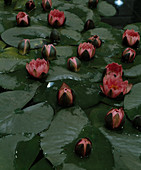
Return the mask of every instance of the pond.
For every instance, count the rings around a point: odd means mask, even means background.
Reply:
[[[141,47],[140,43],[141,23],[141,1],[137,0],[98,0],[34,0],[13,0],[8,4],[9,0],[0,0],[0,151],[0,170],[110,170],[134,170],[141,169],[141,89]]]

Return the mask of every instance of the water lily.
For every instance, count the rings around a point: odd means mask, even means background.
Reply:
[[[124,43],[129,46],[132,47],[137,47],[139,43],[140,39],[140,36],[138,32],[135,32],[132,28],[131,30],[127,29],[126,29],[122,37],[123,41],[123,43]]]
[[[87,30],[95,28],[93,20],[89,19],[85,22],[84,29],[86,32]]]
[[[118,108],[120,109],[114,108],[116,109],[112,109],[106,114],[105,118],[106,126],[111,129],[120,129],[123,125],[125,121],[125,116],[123,108]]]
[[[56,58],[56,49],[54,45],[52,44],[48,44],[50,45],[44,45],[41,52],[42,53],[42,57],[47,60],[52,60]]]
[[[72,105],[74,100],[73,92],[72,91],[70,87],[65,83],[64,82],[58,92],[57,99],[58,97],[58,103],[60,106],[67,107]]]
[[[81,157],[85,157],[89,155],[91,153],[92,143],[88,138],[83,138],[81,139],[76,143],[75,148],[75,153]]]
[[[131,48],[127,48],[123,51],[122,56],[122,61],[125,62],[130,63],[134,61],[136,54],[135,50],[134,50]]]
[[[21,55],[25,55],[25,54],[29,53],[30,49],[30,40],[28,39],[24,39],[20,41],[18,45],[18,51]]]
[[[19,12],[16,17],[17,25],[20,26],[29,26],[30,22],[30,19],[28,15],[24,12]]]
[[[28,0],[26,3],[26,8],[29,10],[31,10],[36,7],[35,6],[34,0]]]
[[[96,8],[98,3],[98,0],[89,0],[88,3],[89,8]]]
[[[122,65],[117,64],[119,63],[114,63],[114,62],[110,64],[109,64],[105,67],[106,69],[106,74],[108,74],[112,75],[116,77],[118,76],[121,77],[123,73]]]
[[[121,94],[125,95],[126,94],[131,90],[132,86],[132,84],[128,84],[128,81],[127,80],[125,81],[122,80],[122,77],[116,76],[118,77],[112,76],[109,74],[107,75],[105,75],[103,79],[103,87],[101,84],[100,87],[103,93],[107,96],[111,98],[115,98],[119,96]]]
[[[29,74],[34,77],[37,78],[41,78],[48,73],[49,69],[49,62],[43,59],[37,58],[35,61],[33,58],[33,60],[26,64],[26,68]]]
[[[41,5],[44,11],[46,11],[52,7],[52,0],[42,0],[42,1]]]
[[[95,35],[91,37],[86,41],[93,44],[95,46],[93,47],[99,48],[101,46],[102,42],[102,40],[98,37],[100,36]]]
[[[79,58],[85,60],[89,60],[93,58],[95,54],[95,48],[91,43],[87,43],[86,42],[79,44],[78,49],[78,54]]]
[[[55,10],[51,10],[48,16],[48,22],[51,26],[55,27],[59,27],[63,25],[64,24],[66,19],[63,11],[61,11],[54,9]]]
[[[72,71],[77,72],[80,70],[81,62],[77,57],[72,57],[68,59],[67,63],[68,69]]]
[[[60,42],[60,34],[58,30],[57,29],[53,29],[51,32],[50,37],[50,39],[52,43],[56,43]]]

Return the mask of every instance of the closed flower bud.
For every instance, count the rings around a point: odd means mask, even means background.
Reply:
[[[136,46],[137,48],[140,40],[140,36],[138,32],[135,32],[132,28],[131,30],[127,29],[126,29],[122,37],[123,43],[128,46],[136,48]]]
[[[125,62],[130,63],[134,61],[136,54],[135,50],[134,50],[131,48],[127,48],[123,51],[122,56],[122,61]]]
[[[95,35],[91,37],[90,37],[87,42],[91,43],[95,46],[93,47],[99,48],[101,46],[102,42],[102,40],[98,37],[100,36]]]
[[[24,55],[28,53],[29,53],[30,49],[30,40],[28,39],[24,39],[20,41],[18,45],[18,50],[19,54]]]
[[[44,11],[48,11],[46,10],[51,9],[52,5],[52,0],[42,0],[42,1],[41,5]]]
[[[58,103],[60,106],[67,107],[73,105],[74,98],[73,93],[71,89],[67,84],[63,83],[61,87],[58,92],[57,99],[58,97]]]
[[[28,15],[24,12],[19,12],[16,17],[17,25],[20,26],[29,26],[30,22],[30,19]]]
[[[141,131],[141,115],[136,115],[133,120],[132,122],[134,127],[140,131]]]
[[[67,63],[68,69],[72,71],[77,72],[80,70],[81,62],[77,57],[72,57],[68,59]]]
[[[43,78],[46,74],[47,76],[47,74],[49,70],[49,61],[47,61],[43,59],[37,58],[35,61],[34,58],[31,62],[26,64],[26,68],[29,74],[35,78],[39,78],[37,79]]]
[[[98,3],[98,0],[89,0],[88,3],[89,8],[96,8]]]
[[[51,32],[50,37],[51,42],[54,43],[58,43],[60,40],[60,35],[59,31],[58,31],[55,29],[54,28]]]
[[[87,43],[86,42],[79,44],[78,49],[78,54],[79,58],[85,60],[89,60],[93,58],[95,54],[95,48],[91,43]]]
[[[4,0],[4,3],[7,5],[11,5],[12,1],[13,0]]]
[[[84,30],[87,31],[87,30],[95,28],[93,20],[89,19],[88,19],[85,24],[84,26]]]
[[[111,129],[120,129],[123,125],[125,122],[125,116],[123,108],[119,108],[121,109],[112,109],[106,114],[105,118],[106,126]]]
[[[50,45],[44,45],[41,52],[42,53],[42,57],[46,60],[51,60],[56,59],[56,49],[54,45],[52,44],[48,44]]]
[[[48,15],[48,22],[51,26],[56,28],[60,27],[64,25],[66,19],[63,11],[61,11],[54,9],[53,11],[52,9]]]
[[[28,0],[26,3],[26,9],[31,10],[34,8],[35,8],[35,4],[33,0]]]
[[[83,138],[81,139],[76,143],[75,148],[75,153],[81,157],[87,157],[91,152],[92,146],[92,142],[87,138]]]

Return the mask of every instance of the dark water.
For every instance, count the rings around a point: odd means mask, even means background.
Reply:
[[[126,25],[131,23],[140,22],[141,22],[141,0],[107,0],[108,3],[112,4],[116,8],[117,12],[115,16],[111,17],[102,17],[102,21],[107,23],[113,26],[118,28],[122,28]]]

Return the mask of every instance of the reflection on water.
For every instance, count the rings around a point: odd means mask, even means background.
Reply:
[[[137,22],[141,22],[141,0],[113,0],[115,1],[111,0],[107,0],[107,2],[111,4],[116,8],[117,12],[115,16],[111,17],[102,17],[102,21],[107,23],[115,27],[119,28],[123,28],[125,25]]]

